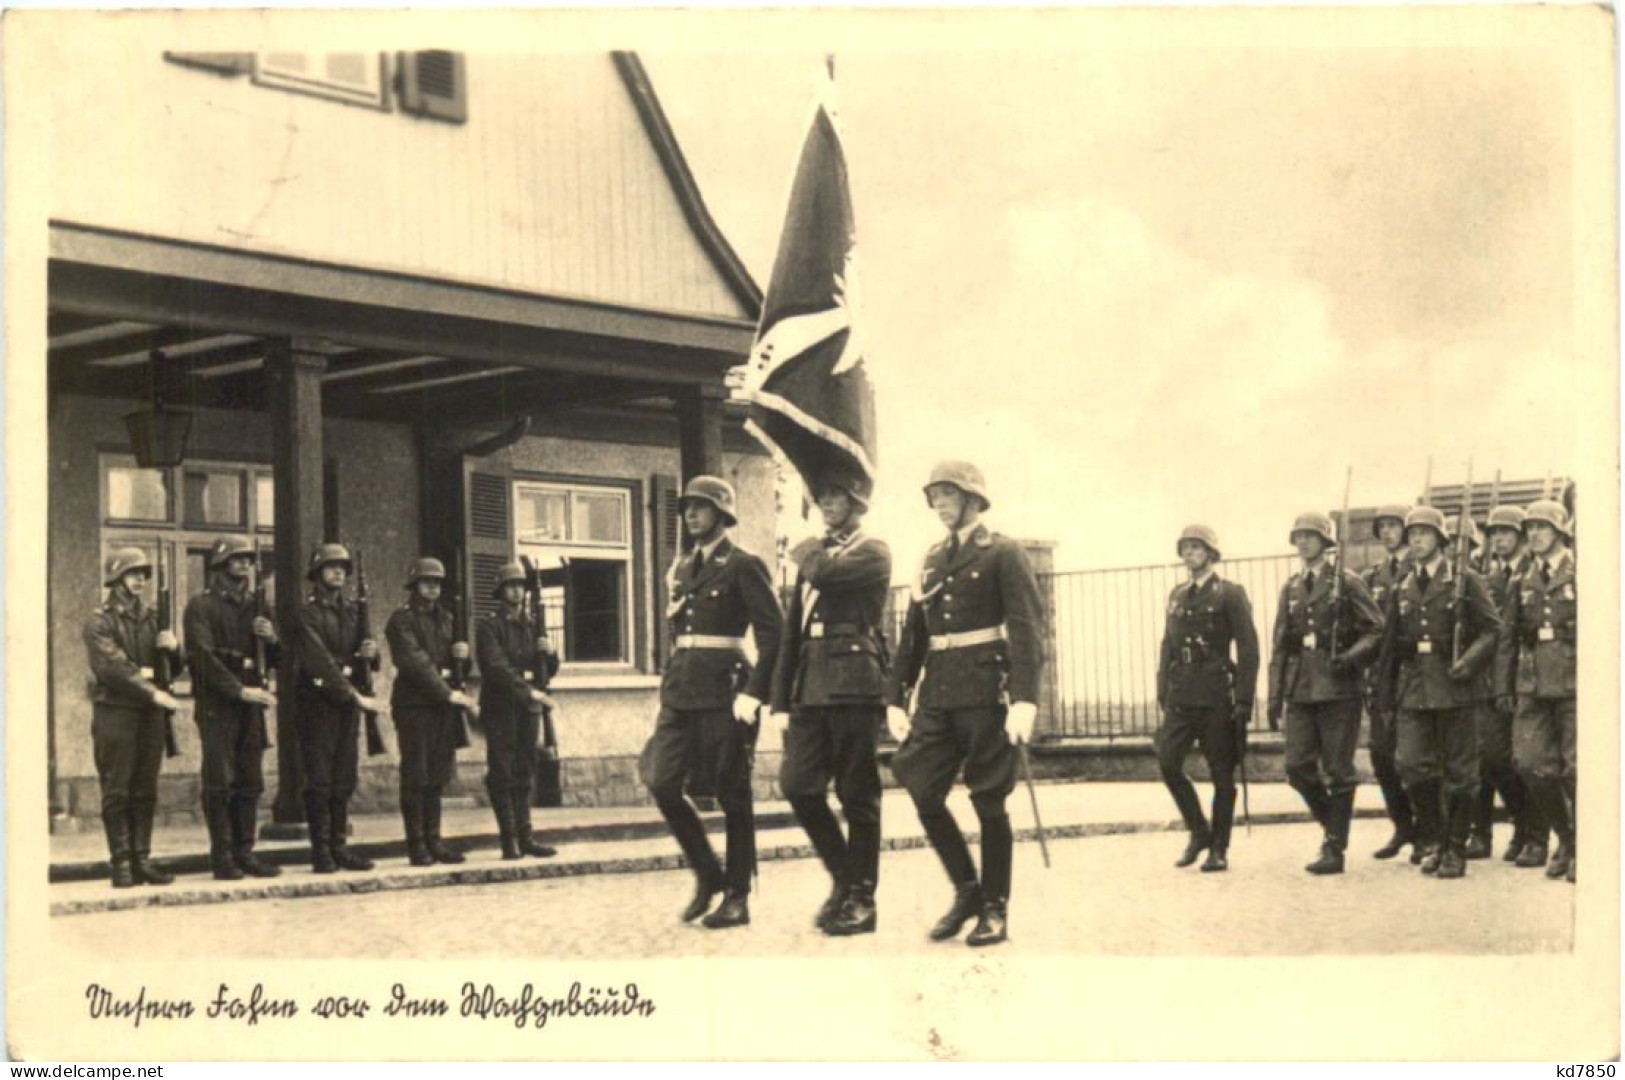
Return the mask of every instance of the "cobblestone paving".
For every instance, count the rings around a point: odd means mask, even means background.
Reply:
[[[1017,844],[1010,942],[999,951],[1023,956],[1443,953],[1450,954],[1563,952],[1571,948],[1574,887],[1496,860],[1472,862],[1465,880],[1437,881],[1421,875],[1403,859],[1381,864],[1368,856],[1387,836],[1386,822],[1356,822],[1348,874],[1319,880],[1301,871],[1316,852],[1319,831],[1309,826],[1269,826],[1236,835],[1228,874],[1205,874],[1171,867],[1183,841],[1179,834],[1124,835],[1053,843],[1053,868],[1044,870],[1036,843]],[[882,864],[879,933],[868,937],[830,940],[810,929],[810,916],[827,891],[827,876],[813,859],[767,864],[752,903],[753,926],[714,932],[676,921],[692,889],[687,871],[638,873],[188,908],[154,908],[53,920],[58,946],[131,958],[200,958],[209,956],[402,958],[527,956],[550,959],[643,957],[909,954],[964,946],[928,943],[924,931],[947,906],[950,891],[932,853],[888,852]]]

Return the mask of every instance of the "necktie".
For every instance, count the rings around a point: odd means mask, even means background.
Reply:
[[[1308,570],[1305,576],[1305,584],[1306,592],[1312,594],[1315,586],[1315,574],[1313,570]]]
[[[1428,589],[1430,582],[1430,577],[1425,568],[1419,568],[1417,574],[1419,587],[1424,593]]]
[[[692,574],[697,576],[703,567],[705,559],[703,549],[697,549],[694,556],[691,571]]]
[[[1389,575],[1391,579],[1397,581],[1399,577],[1400,569],[1399,559],[1395,558],[1391,558],[1389,564]]]
[[[1188,602],[1194,603],[1200,588],[1200,583],[1193,581],[1189,587],[1188,598]]]
[[[948,547],[948,558],[951,563],[956,558],[959,552],[959,537],[956,531],[950,537]]]
[[[1543,585],[1549,585],[1551,578],[1551,564],[1547,561],[1542,560],[1541,577]]]

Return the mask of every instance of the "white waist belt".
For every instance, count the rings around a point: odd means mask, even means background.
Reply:
[[[1004,625],[1000,625],[971,631],[930,636],[929,644],[931,651],[938,651],[963,648],[1008,640]]]
[[[746,638],[717,635],[685,634],[676,637],[674,647],[679,649],[743,650]]]

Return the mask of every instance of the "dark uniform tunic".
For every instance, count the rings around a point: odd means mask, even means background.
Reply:
[[[83,636],[94,681],[92,692],[92,732],[95,762],[101,787],[102,816],[111,840],[115,830],[127,825],[137,853],[146,854],[157,797],[157,785],[164,745],[164,711],[152,703],[158,688],[153,681],[153,668],[158,657],[156,613],[137,598],[110,591],[107,601],[86,621]],[[176,670],[179,674],[180,657],[172,655]]]
[[[1018,544],[979,525],[961,545],[955,536],[930,548],[909,605],[889,693],[889,703],[902,707],[915,684],[910,734],[892,761],[892,770],[923,810],[942,807],[961,765],[977,809],[1000,807],[1014,786],[1016,756],[1003,728],[1008,702],[1037,703],[1041,656],[1042,606],[1031,564]]]
[[[875,748],[884,713],[888,672],[884,625],[891,575],[891,554],[885,542],[861,532],[806,541],[790,554],[799,572],[773,674],[771,711],[792,714],[785,736],[780,785],[832,873],[873,882],[878,867],[881,784]],[[826,791],[832,779],[853,839],[850,853],[841,846],[839,829],[827,808]]]
[[[415,595],[391,615],[385,630],[392,661],[396,668],[391,697],[391,713],[398,736],[400,759],[400,790],[404,805],[424,792],[442,789],[454,774],[458,718],[450,700],[454,623],[452,612],[436,602],[430,605]]]
[[[1240,748],[1234,709],[1251,709],[1256,689],[1260,658],[1257,634],[1245,589],[1210,572],[1201,583],[1182,583],[1170,592],[1157,676],[1157,700],[1165,715],[1155,740],[1163,779],[1169,785],[1189,827],[1199,825],[1201,812],[1191,783],[1184,775],[1184,760],[1194,742],[1201,745],[1215,788],[1214,815],[1228,836],[1227,813],[1233,807],[1234,773]],[[1235,661],[1231,659],[1232,641],[1235,647]]]
[[[1326,560],[1311,574],[1307,569],[1294,574],[1282,589],[1276,617],[1269,677],[1270,713],[1286,715],[1285,755],[1289,782],[1303,796],[1317,819],[1324,817],[1330,796],[1353,794],[1358,781],[1353,757],[1358,740],[1362,683],[1361,667],[1376,655],[1383,619],[1361,579]],[[1342,574],[1342,610],[1340,620],[1333,604],[1336,572]],[[1333,626],[1337,625],[1337,651],[1346,664],[1342,671],[1332,668]]]
[[[1571,802],[1576,792],[1576,726],[1577,618],[1576,568],[1572,554],[1566,550],[1551,569],[1544,559],[1533,558],[1508,595],[1498,646],[1496,677],[1498,694],[1517,694],[1517,710],[1514,723],[1514,755],[1519,771],[1540,782],[1560,781]]]
[[[481,671],[480,714],[486,740],[488,769],[486,783],[492,799],[511,798],[516,809],[528,809],[540,730],[541,706],[532,704],[530,696],[533,686],[542,685],[556,673],[560,665],[558,656],[541,652],[536,646],[538,631],[518,608],[505,608],[480,620],[476,627],[476,657]]]
[[[1486,777],[1513,765],[1513,716],[1495,708],[1493,701],[1479,711],[1478,733],[1480,770]],[[1510,561],[1491,555],[1484,560],[1483,578],[1498,613],[1505,621],[1514,589],[1532,561],[1527,552],[1521,552]]]
[[[252,590],[235,588],[224,575],[217,574],[208,589],[188,602],[183,621],[190,668],[193,672],[195,715],[202,741],[202,781],[205,804],[212,798],[231,798],[238,842],[252,837],[242,832],[263,789],[262,757],[266,744],[263,708],[239,700],[243,687],[266,687],[268,674],[258,669],[252,624],[256,617],[272,618],[269,613],[257,609]],[[268,641],[265,645],[266,667],[276,666],[278,645]]]
[[[671,825],[691,864],[705,874],[715,874],[715,859],[703,832],[693,836],[694,812],[682,796],[690,768],[697,768],[728,816],[728,888],[741,896],[749,891],[754,855],[751,780],[757,724],[738,724],[731,711],[735,695],[741,692],[766,702],[779,646],[782,616],[766,564],[724,536],[696,568],[697,552],[680,560],[668,578],[668,626],[674,648],[662,681],[656,727],[640,757],[640,776]],[[747,627],[754,637],[758,663],[753,667],[741,649]]]
[[[1460,583],[1449,560],[1440,558],[1423,588],[1424,567],[1416,564],[1398,588],[1390,594],[1382,656],[1383,700],[1399,712],[1398,766],[1408,787],[1442,778],[1451,797],[1475,798],[1479,781],[1474,710],[1490,698],[1490,675],[1499,620],[1482,578],[1469,569]],[[1460,662],[1469,674],[1462,680],[1451,677],[1457,620],[1462,622]]]
[[[319,586],[299,611],[300,632],[297,642],[300,678],[297,715],[306,785],[305,798],[347,802],[357,786],[359,753],[358,744],[360,716],[358,696],[350,680],[351,668],[362,639],[358,605],[338,591]]]

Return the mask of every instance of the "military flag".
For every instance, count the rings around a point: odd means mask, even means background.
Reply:
[[[832,60],[821,82],[816,108],[799,160],[746,379],[749,408],[748,428],[781,463],[799,473],[809,493],[827,469],[863,475],[872,486],[876,461],[876,429],[873,391],[865,366],[867,358],[859,324],[854,218],[843,148],[835,119]]]

